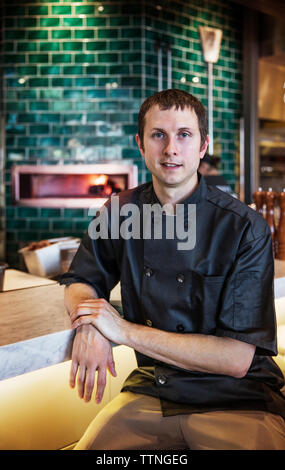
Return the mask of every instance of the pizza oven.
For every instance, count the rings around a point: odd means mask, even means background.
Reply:
[[[135,187],[138,183],[137,166],[128,164],[118,163],[100,163],[102,164],[82,165],[26,165],[14,166],[12,169],[12,196],[14,204],[23,206],[44,207],[89,208],[92,206],[100,207],[110,196],[115,195],[122,191]]]

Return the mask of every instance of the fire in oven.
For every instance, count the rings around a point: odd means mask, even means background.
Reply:
[[[109,197],[137,185],[137,168],[135,165],[113,164],[90,165],[57,165],[15,166],[12,170],[12,193],[14,203],[18,205],[45,207],[89,207],[95,203],[99,206],[103,204]]]

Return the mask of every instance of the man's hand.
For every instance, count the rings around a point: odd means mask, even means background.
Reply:
[[[72,324],[72,328],[77,328],[82,325],[92,324],[97,329],[107,338],[111,341],[117,344],[124,344],[129,323],[121,317],[119,313],[104,299],[91,299],[81,302],[71,314],[70,316]]]
[[[70,374],[70,385],[73,389],[76,384],[76,377],[79,397],[84,399],[86,402],[90,401],[94,386],[95,380],[95,373],[98,372],[97,379],[96,402],[100,403],[104,393],[106,382],[106,369],[108,369],[113,376],[116,376],[115,366],[113,357],[112,348],[108,339],[101,335],[99,331],[91,325],[83,325],[78,328],[76,334],[73,344],[72,357],[72,362]]]

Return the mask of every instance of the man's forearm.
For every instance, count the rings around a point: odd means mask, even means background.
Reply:
[[[90,285],[82,283],[74,283],[65,288],[64,297],[65,306],[69,314],[82,302],[87,299],[98,298],[96,291]]]
[[[77,328],[84,324],[93,324],[106,338],[118,344],[123,344],[132,348],[141,353],[163,362],[189,370],[228,375],[238,378],[242,377],[246,374],[254,356],[255,346],[229,337],[218,337],[210,335],[191,333],[179,333],[169,332],[130,322],[122,318],[114,308],[104,299],[96,299],[82,302],[71,316],[72,327]]]
[[[166,363],[189,370],[229,375],[239,378],[245,375],[251,363],[255,350],[255,346],[227,337],[216,337],[211,335],[193,334],[186,334],[172,333],[147,327],[147,326],[129,323],[126,333],[126,339],[125,344],[142,353]]]

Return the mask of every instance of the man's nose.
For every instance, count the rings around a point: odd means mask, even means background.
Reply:
[[[177,147],[177,143],[174,137],[168,137],[164,150],[164,153],[167,155],[177,155],[178,151]]]

